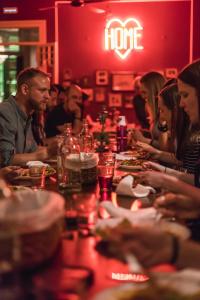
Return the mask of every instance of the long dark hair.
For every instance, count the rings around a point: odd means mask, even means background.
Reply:
[[[189,85],[196,89],[198,99],[199,119],[199,123],[198,121],[197,127],[199,127],[200,123],[200,59],[198,59],[190,64],[183,68],[183,70],[179,73],[178,78],[180,80],[184,83]],[[177,129],[177,151],[176,155],[178,159],[181,159],[183,156],[185,144],[186,141],[189,133],[189,127],[190,121],[188,115],[181,109],[179,109],[178,123],[180,124]]]
[[[154,71],[152,71],[143,75],[140,81],[144,86],[148,89],[149,93],[148,101],[151,107],[153,114],[154,119],[155,121],[158,117],[158,101],[157,97],[165,82],[165,79],[163,75],[158,72]]]
[[[196,91],[198,99],[199,117],[199,125],[200,123],[200,59],[199,59],[188,65],[179,73],[178,78],[179,79],[184,83],[189,85],[196,89]]]
[[[179,126],[177,120],[178,113],[180,100],[180,97],[178,93],[178,88],[177,83],[174,83],[172,84],[167,85],[160,91],[159,96],[163,98],[162,99],[164,104],[171,112],[172,117],[171,118],[171,135],[173,140],[175,139],[177,135],[177,131]]]

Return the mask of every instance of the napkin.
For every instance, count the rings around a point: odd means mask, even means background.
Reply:
[[[50,166],[48,164],[44,163],[41,161],[29,161],[25,164],[30,168],[31,167],[35,167],[40,166],[38,167],[43,166],[47,166],[45,167]]]
[[[130,175],[128,175],[121,180],[116,189],[116,193],[120,195],[123,195],[133,197],[144,197],[148,196],[150,192],[156,193],[155,189],[149,186],[144,186],[140,184],[137,184],[135,188],[133,188],[134,177]]]
[[[139,222],[146,221],[150,222],[153,221],[158,221],[162,216],[161,214],[157,212],[157,210],[153,207],[140,209],[136,211],[131,211],[130,209],[126,209],[121,207],[116,207],[109,201],[104,201],[99,205],[102,206],[109,213],[111,217],[114,217],[114,219],[110,219],[100,220],[98,224],[106,222],[106,225],[116,226],[121,221],[125,218],[129,220],[132,224],[135,224]]]

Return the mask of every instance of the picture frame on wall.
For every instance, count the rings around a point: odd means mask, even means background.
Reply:
[[[96,74],[95,82],[97,86],[105,86],[109,84],[109,74],[108,70],[98,70],[97,69]]]
[[[165,77],[168,79],[177,78],[178,74],[178,69],[176,68],[166,68],[165,71]]]
[[[117,72],[112,74],[112,90],[115,91],[133,91],[134,78],[135,78],[134,74],[131,72]]]
[[[124,95],[124,102],[123,100],[124,103],[124,107],[127,108],[133,109],[133,94],[126,94],[128,95]]]
[[[88,100],[90,102],[92,102],[94,99],[94,93],[93,89],[89,88],[84,88],[86,89],[82,89],[83,93],[85,93],[88,97],[87,101]]]
[[[121,107],[122,105],[122,94],[120,93],[109,93],[108,96],[108,103],[109,107]]]
[[[106,101],[106,90],[105,88],[99,87],[100,88],[96,88],[95,91],[95,101],[101,103]]]

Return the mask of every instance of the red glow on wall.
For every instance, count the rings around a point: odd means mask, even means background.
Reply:
[[[122,59],[124,59],[129,55],[132,50],[142,50],[143,46],[140,44],[140,40],[142,35],[143,28],[137,19],[133,18],[129,18],[124,21],[123,21],[118,18],[113,18],[107,22],[105,30],[105,49],[108,50],[114,50],[117,55]]]

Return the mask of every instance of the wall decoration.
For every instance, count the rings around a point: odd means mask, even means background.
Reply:
[[[97,70],[96,73],[96,85],[108,85],[109,83],[109,72],[106,70]]]
[[[105,88],[96,88],[95,91],[95,98],[96,102],[105,102],[106,98],[106,92]]]
[[[165,75],[167,79],[176,78],[177,78],[178,74],[178,72],[177,68],[166,68],[165,71]]]
[[[122,94],[120,93],[109,93],[108,96],[108,103],[109,107],[121,107],[122,105]]]
[[[134,77],[135,77],[133,73],[127,72],[120,72],[116,73],[113,73],[112,76],[112,90],[115,91],[133,91]]]
[[[91,89],[82,89],[82,90],[88,97],[88,99],[87,100],[91,102],[94,100],[94,93],[93,89],[89,88]]]
[[[126,94],[128,95],[124,95],[124,107],[127,108],[133,109],[133,94]]]
[[[121,20],[117,18],[113,18],[108,21],[106,25],[105,32],[105,49],[115,51],[115,52],[121,59],[125,59],[130,53],[133,50],[143,50],[143,46],[139,43],[141,43],[140,38],[141,40],[143,28],[138,20],[134,18],[129,18],[124,21]]]

